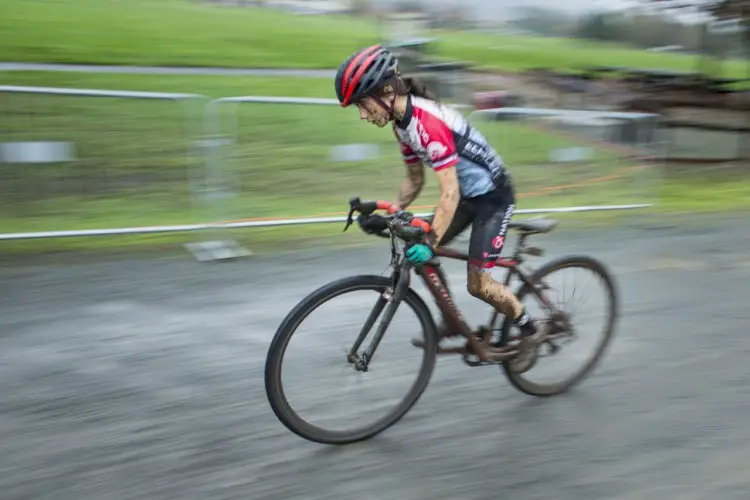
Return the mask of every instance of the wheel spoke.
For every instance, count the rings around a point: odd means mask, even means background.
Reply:
[[[581,256],[572,256],[555,260],[544,265],[534,273],[534,280],[547,284],[551,291],[571,292],[572,310],[561,303],[561,299],[556,297],[551,301],[568,322],[566,335],[551,334],[550,338],[558,348],[556,353],[543,357],[570,356],[569,347],[578,336],[579,321],[585,321],[577,312],[578,307],[588,303],[589,298],[584,294],[590,287],[577,288],[575,280],[571,289],[564,274],[560,278],[562,282],[558,287],[550,284],[552,276],[557,277],[561,271],[574,270],[583,271],[597,279],[595,283],[604,285],[598,295],[604,299],[605,315],[606,319],[604,328],[593,352],[573,374],[550,383],[536,383],[527,379],[526,374],[537,370],[538,363],[527,364],[524,372],[514,371],[512,361],[505,363],[503,368],[511,383],[522,392],[538,396],[550,396],[567,391],[586,377],[601,359],[611,340],[617,315],[617,301],[613,280],[604,266],[592,258]],[[518,292],[519,299],[523,301],[529,295],[541,305],[540,300],[528,285],[524,285]],[[501,343],[507,344],[511,338],[512,323],[506,318],[501,335]],[[592,281],[586,280],[587,285]]]

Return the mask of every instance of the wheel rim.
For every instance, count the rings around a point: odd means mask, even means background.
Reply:
[[[362,325],[384,287],[370,284],[350,286],[314,302],[312,307],[290,327],[292,331],[280,347],[280,354],[272,374],[272,385],[279,397],[276,403],[289,420],[289,424],[309,435],[316,435],[327,440],[352,439],[375,432],[400,417],[404,400],[412,399],[422,391],[424,383],[420,382],[421,375],[426,369],[430,370],[435,357],[423,349],[417,349],[410,345],[409,336],[399,335],[401,349],[411,355],[411,383],[404,380],[395,381],[401,391],[381,390],[373,399],[359,393],[364,387],[343,386],[342,377],[351,376],[363,378],[376,374],[384,374],[391,379],[390,387],[401,372],[393,366],[405,360],[392,359],[393,351],[389,346],[396,337],[394,329],[404,322],[399,316],[408,315],[413,330],[412,337],[418,337],[426,327],[408,299],[402,301],[377,350],[367,373],[357,373],[346,360],[346,352],[356,338]],[[290,356],[290,346],[304,333],[302,329],[311,326],[313,315],[320,315],[325,306],[349,295],[347,317],[361,319],[353,330],[326,357],[339,360],[336,373],[326,375],[329,387],[332,381],[359,399],[360,406],[350,405],[355,411],[343,411],[333,419],[320,419],[321,410],[328,410],[333,404],[330,390],[317,391],[312,395],[314,401],[312,405],[301,402],[286,375],[298,378],[304,371],[298,356]],[[351,295],[357,292],[365,295],[365,307],[359,309],[359,314],[351,311]],[[382,317],[382,312],[358,351],[362,352],[368,346]],[[320,366],[307,376],[308,382],[319,383],[322,377]],[[346,325],[345,318],[328,314],[329,325]],[[307,357],[318,355],[327,348],[332,346],[319,343]],[[328,339],[337,337],[335,332],[327,330]],[[390,397],[381,397],[387,392]]]
[[[580,343],[583,331],[587,323],[592,323],[590,315],[573,314],[569,316],[578,338],[551,356],[540,355],[527,371],[520,373],[515,370],[512,363],[507,363],[506,370],[514,383],[521,389],[534,394],[543,395],[555,394],[568,389],[587,376],[603,357],[611,341],[617,314],[617,300],[613,284],[609,275],[596,262],[571,260],[552,267],[549,272],[542,278],[545,283],[551,286],[552,290],[546,292],[553,303],[565,312],[570,313],[564,305],[565,300],[555,300],[553,295],[562,288],[563,292],[577,289],[566,284],[560,286],[555,283],[564,272],[573,270],[587,274],[590,281],[594,278],[596,285],[595,293],[600,305],[600,318],[599,327],[587,337],[596,339],[592,346],[587,348],[588,354],[582,357],[579,353],[571,359],[571,348]],[[522,295],[522,301],[525,305],[538,303],[538,299],[530,292]],[[570,370],[563,374],[561,369],[551,369],[554,362],[565,360]],[[539,350],[549,350],[548,346],[543,344]],[[531,313],[535,317],[539,317],[538,309]],[[563,338],[554,342],[558,344],[567,339]],[[577,302],[582,302],[582,297],[576,297]],[[542,376],[538,375],[543,371],[548,372]],[[589,290],[588,295],[593,295]]]

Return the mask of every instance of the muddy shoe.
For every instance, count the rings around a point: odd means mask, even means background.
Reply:
[[[531,369],[535,364],[538,358],[538,347],[547,334],[550,328],[549,323],[545,321],[537,324],[537,332],[532,335],[522,336],[518,345],[520,351],[518,355],[510,361],[511,369],[517,373],[524,373]]]

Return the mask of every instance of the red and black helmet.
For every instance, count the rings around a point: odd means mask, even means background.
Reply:
[[[398,60],[391,51],[379,45],[374,45],[357,51],[340,65],[335,78],[335,86],[337,97],[343,107],[347,107],[352,103],[374,94],[381,89],[385,82],[398,73]]]

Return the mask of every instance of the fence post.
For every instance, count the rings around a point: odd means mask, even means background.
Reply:
[[[330,98],[308,98],[257,96],[236,96],[219,98],[209,101],[205,107],[206,165],[207,179],[210,179],[207,193],[213,193],[211,196],[229,198],[237,196],[227,184],[225,176],[225,162],[221,153],[223,146],[234,147],[238,141],[239,131],[237,106],[242,103],[268,103],[314,105],[339,105],[338,100]],[[235,239],[219,237],[217,232],[217,237],[213,240],[199,245],[193,244],[192,249],[199,259],[204,261],[222,259],[230,259],[245,256],[252,255],[252,251],[239,244]],[[228,134],[222,134],[221,108],[227,104],[233,105],[230,121],[232,125]],[[233,223],[220,223],[220,213],[215,213],[217,224],[213,227],[217,231],[229,228],[239,228],[254,227]],[[264,227],[269,227],[274,224],[269,224]]]

